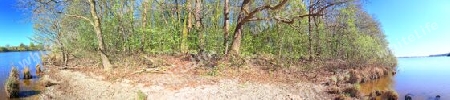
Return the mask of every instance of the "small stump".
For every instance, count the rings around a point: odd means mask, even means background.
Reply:
[[[8,78],[5,83],[4,89],[6,93],[6,96],[10,98],[14,98],[19,96],[19,90],[20,92],[19,83],[19,73],[17,69],[14,68],[16,67],[12,67],[12,69]]]
[[[39,74],[43,71],[41,71],[41,67],[38,63],[38,65],[36,65],[36,74],[40,75]]]
[[[24,79],[31,79],[32,77],[30,70],[28,67],[25,67],[23,71]]]

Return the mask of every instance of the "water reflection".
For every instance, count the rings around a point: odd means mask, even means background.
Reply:
[[[383,77],[379,79],[375,80],[360,84],[361,86],[361,92],[365,95],[369,95],[371,92],[376,91],[381,91],[394,90],[393,87],[393,80],[392,76],[385,76],[387,77]]]
[[[399,100],[404,100],[406,95],[410,94],[413,100],[435,100],[438,94],[442,100],[449,100],[450,88],[450,80],[447,79],[450,77],[450,57],[429,57],[427,58],[399,58],[397,68],[398,72],[395,76],[389,77],[384,77],[378,80],[373,81],[366,83],[361,84],[361,91],[367,95],[371,92],[375,90],[395,90],[400,96]]]

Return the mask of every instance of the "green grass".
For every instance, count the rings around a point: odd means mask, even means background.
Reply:
[[[147,100],[147,95],[143,93],[143,92],[139,90],[137,93],[137,100]]]

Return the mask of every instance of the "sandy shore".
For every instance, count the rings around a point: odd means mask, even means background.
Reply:
[[[306,100],[316,100],[331,99],[331,96],[325,93],[325,87],[311,83],[305,82],[299,82],[291,84],[277,83],[244,82],[241,82],[236,79],[219,79],[216,81],[205,84],[189,85],[183,86],[184,82],[179,84],[178,88],[173,88],[174,85],[169,85],[167,84],[185,81],[180,77],[176,75],[157,74],[154,76],[166,76],[152,79],[153,80],[161,80],[163,81],[158,81],[151,85],[139,82],[136,78],[129,79],[125,78],[112,81],[105,80],[105,76],[92,74],[87,74],[79,71],[67,70],[61,70],[51,69],[48,74],[52,80],[59,82],[58,85],[47,87],[40,95],[40,99],[45,100],[53,99],[58,100],[135,100],[139,97],[138,92],[139,91],[146,95],[147,100],[163,100],[167,99],[174,100],[208,100],[213,99],[218,100],[241,99],[260,99],[264,100],[283,99]],[[201,81],[209,78],[197,78]]]

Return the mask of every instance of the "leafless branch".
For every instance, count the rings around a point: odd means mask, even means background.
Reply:
[[[93,21],[88,18],[84,16],[76,15],[65,14],[66,16],[71,17],[78,18],[88,21],[90,24],[94,26],[94,25]]]

